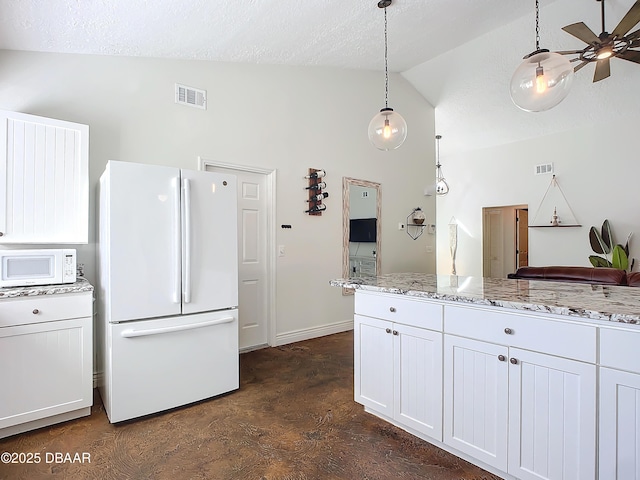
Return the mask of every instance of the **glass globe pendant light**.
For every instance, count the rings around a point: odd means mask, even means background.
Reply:
[[[437,159],[436,168],[436,195],[443,196],[449,193],[449,186],[445,179],[441,169],[439,149],[439,142],[442,137],[441,135],[436,135],[436,161]]]
[[[389,82],[388,71],[387,27],[387,13],[386,9],[392,2],[392,0],[379,0],[378,7],[384,9],[384,48],[385,70],[385,108],[381,109],[379,113],[374,116],[369,125],[368,130],[369,139],[376,148],[386,151],[395,149],[402,145],[406,138],[407,132],[407,124],[403,117],[388,106],[388,86]]]
[[[564,56],[557,53],[550,52],[546,49],[540,49],[539,24],[539,0],[536,0],[536,50],[525,57],[522,63],[513,74],[510,85],[511,99],[516,106],[525,111],[532,112],[545,111],[557,105],[568,95],[573,79],[574,72],[569,60]]]

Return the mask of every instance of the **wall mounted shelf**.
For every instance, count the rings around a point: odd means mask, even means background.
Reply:
[[[538,207],[537,211],[529,228],[554,228],[581,227],[562,190],[557,180],[556,175],[553,175],[549,185]],[[538,218],[541,212],[545,212],[546,218],[551,219],[547,222]]]
[[[414,240],[420,237],[424,232],[424,230],[427,225],[424,223],[426,219],[423,212],[420,207],[416,207],[407,217],[406,222],[406,233]]]

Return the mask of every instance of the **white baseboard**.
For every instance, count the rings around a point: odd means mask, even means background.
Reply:
[[[344,321],[338,322],[318,327],[314,327],[287,332],[276,335],[276,344],[273,346],[279,346],[333,334],[342,332],[352,330],[354,324],[353,319]]]

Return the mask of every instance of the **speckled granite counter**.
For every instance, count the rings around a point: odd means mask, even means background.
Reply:
[[[42,286],[12,287],[0,288],[0,299],[5,298],[10,298],[30,296],[49,295],[85,292],[94,290],[94,287],[85,279],[81,277],[78,277],[77,282],[70,284],[46,285]]]
[[[488,278],[410,273],[384,274],[377,277],[368,277],[332,280],[329,285],[378,292],[383,292],[431,299],[508,308],[527,311],[555,314],[594,320],[612,321],[640,325],[640,288],[617,286],[604,286],[573,283]]]

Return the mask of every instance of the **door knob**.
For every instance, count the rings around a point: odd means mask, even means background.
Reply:
[[[503,355],[498,355],[499,362],[500,361],[505,361],[506,359],[507,358]]]
[[[394,330],[393,331],[393,335],[397,335],[396,336],[400,333],[398,331]]]
[[[505,328],[504,331],[504,333],[509,335],[513,333],[513,330],[510,328]]]
[[[391,333],[391,329],[390,328],[386,328],[385,332],[387,333]]]
[[[511,359],[510,357],[510,363],[514,365],[518,364],[518,360],[517,359],[512,357]]]
[[[34,314],[38,314],[40,313],[38,309],[35,309],[31,312]]]
[[[394,307],[390,307],[390,312],[396,312],[396,308]]]

